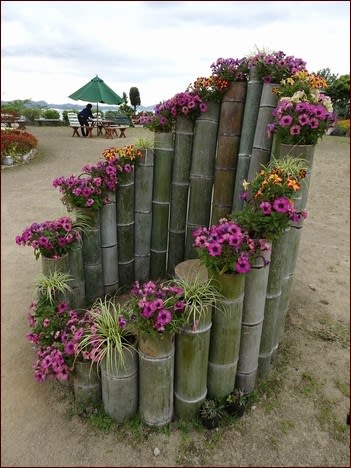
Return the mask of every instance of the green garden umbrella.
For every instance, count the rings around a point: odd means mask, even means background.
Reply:
[[[98,103],[114,104],[115,105],[121,104],[123,102],[122,98],[115,93],[110,87],[106,85],[104,81],[96,75],[96,77],[92,79],[86,84],[68,97],[74,100],[81,100],[87,102],[97,102],[97,112],[98,110]]]

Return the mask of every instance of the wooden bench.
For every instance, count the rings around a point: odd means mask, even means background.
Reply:
[[[119,115],[115,116],[110,121],[114,123],[112,125],[108,125],[104,127],[105,129],[105,137],[108,138],[113,138],[114,134],[117,137],[122,138],[126,138],[126,134],[125,133],[127,128],[133,126],[132,122],[128,116],[124,114]],[[118,129],[120,133],[118,136]]]
[[[80,121],[79,123],[78,117],[76,113],[68,112],[67,115],[69,122],[70,128],[73,130],[72,137],[76,136],[79,137],[81,136],[78,131],[80,129],[85,128],[88,132],[88,137],[92,138],[92,136],[93,126],[81,126]]]

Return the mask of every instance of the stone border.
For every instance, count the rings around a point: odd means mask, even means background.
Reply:
[[[30,162],[30,160],[34,159],[37,155],[38,154],[38,150],[37,148],[33,148],[27,153],[22,156],[22,160],[18,162],[14,162],[13,164],[9,165],[7,165],[1,164],[1,169],[6,169],[19,166]]]

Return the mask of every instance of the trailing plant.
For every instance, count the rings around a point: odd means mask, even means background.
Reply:
[[[246,230],[234,221],[226,218],[222,218],[217,225],[213,225],[209,228],[205,227],[199,227],[193,231],[194,246],[197,250],[201,263],[204,264],[211,274],[235,273],[242,274],[246,273],[251,269],[251,265],[257,257],[261,255],[262,250],[269,248],[263,239],[251,238]]]
[[[86,311],[70,310],[68,305],[60,296],[70,290],[70,276],[54,272],[46,278],[39,279],[37,283],[38,299],[31,303],[28,315],[28,323],[32,331],[25,336],[35,346],[36,354],[34,365],[34,375],[37,382],[42,382],[51,376],[62,381],[67,380],[74,369],[74,365],[79,353],[78,346],[83,335],[85,329],[91,326],[91,321]],[[80,354],[79,359],[90,359],[90,357]]]
[[[34,254],[37,261],[40,255],[49,258],[59,258],[69,252],[81,238],[80,230],[74,226],[71,218],[67,216],[50,221],[46,221],[41,223],[34,222],[23,231],[21,235],[16,236],[16,242],[18,245],[31,246],[34,250]]]

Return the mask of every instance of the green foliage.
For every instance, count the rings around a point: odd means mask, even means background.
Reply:
[[[30,123],[34,123],[34,120],[40,117],[41,113],[41,109],[37,108],[25,108],[22,113],[22,114]]]
[[[131,106],[134,108],[134,112],[136,112],[136,107],[141,105],[140,95],[139,91],[137,87],[131,87],[130,90],[129,94]]]
[[[212,399],[206,399],[202,404],[200,408],[200,417],[211,419],[217,418],[221,418],[223,416],[223,412],[222,407],[216,400]]]
[[[135,340],[133,338],[130,327],[126,320],[129,314],[127,309],[123,310],[120,304],[115,304],[112,300],[105,297],[104,299],[99,298],[94,304],[90,313],[94,323],[94,332],[89,329],[85,330],[84,336],[80,343],[79,347],[81,351],[92,346],[96,349],[95,362],[100,362],[105,361],[107,369],[114,372],[119,368],[125,366],[124,353],[125,349],[132,348]]]
[[[211,279],[203,280],[198,274],[192,279],[184,279],[176,278],[171,282],[183,290],[183,300],[185,303],[185,308],[183,317],[184,321],[184,325],[189,325],[196,329],[197,323],[211,308],[217,302],[220,297],[218,290],[212,283]]]
[[[36,283],[36,287],[39,297],[43,297],[49,304],[53,304],[55,300],[57,301],[59,295],[71,292],[73,290],[69,284],[73,279],[69,274],[54,270],[54,272],[47,276],[41,276]]]
[[[15,112],[18,116],[25,115],[24,112],[26,106],[30,101],[30,99],[26,99],[24,100],[14,100],[9,102],[1,107],[1,111],[2,113]]]
[[[349,118],[350,114],[350,75],[348,74],[339,76],[336,74],[332,74],[330,68],[325,68],[317,72],[317,75],[321,76],[327,81],[328,85],[325,91],[327,95],[329,95],[332,101],[334,109],[337,115],[341,118],[345,119]]]
[[[59,112],[53,109],[47,109],[43,111],[42,112],[41,116],[46,119],[59,119],[60,117],[60,116]]]
[[[146,138],[139,138],[134,142],[134,146],[139,149],[141,150],[145,150],[153,148],[154,144],[152,141]]]
[[[342,75],[335,80],[326,90],[326,92],[330,97],[333,103],[334,109],[338,116],[345,119],[350,116],[350,75]]]
[[[121,104],[119,107],[119,112],[128,116],[129,118],[133,113],[134,111],[132,107],[125,103],[126,104]]]

